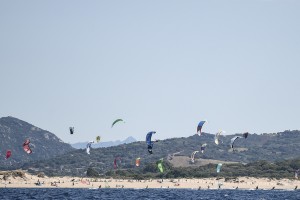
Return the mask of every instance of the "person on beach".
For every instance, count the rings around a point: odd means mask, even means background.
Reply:
[[[221,189],[222,183],[218,183],[218,189]]]
[[[257,185],[256,190],[258,190],[258,186]]]
[[[38,178],[38,181],[35,183],[34,184],[38,186],[41,186],[41,184]]]

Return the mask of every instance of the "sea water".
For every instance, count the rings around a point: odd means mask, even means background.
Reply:
[[[178,199],[182,200],[189,199],[193,200],[196,199],[201,199],[244,200],[258,199],[261,200],[275,199],[286,200],[300,199],[300,191],[267,190],[201,190],[179,189],[66,189],[52,188],[46,189],[40,188],[36,189],[26,188],[19,189],[5,188],[0,188],[0,200],[25,200],[30,199],[48,200],[57,199],[61,200],[66,199],[78,200],[81,199],[85,200],[94,199],[130,199],[134,200],[147,199]]]

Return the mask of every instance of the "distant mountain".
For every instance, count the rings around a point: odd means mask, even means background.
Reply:
[[[17,168],[24,163],[35,160],[47,159],[52,158],[58,155],[74,150],[70,145],[65,143],[57,137],[54,134],[23,121],[16,118],[10,117],[4,117],[0,119],[0,168],[2,169]],[[27,154],[23,149],[23,144],[26,139],[30,139],[30,146],[32,150],[32,154]],[[11,150],[12,156],[6,160],[4,159],[7,150]]]
[[[138,141],[134,138],[130,136],[131,137],[129,137],[122,141],[118,140],[114,141],[103,142],[92,144],[93,148],[107,147],[116,146],[122,144],[127,144]],[[77,143],[71,144],[72,147],[78,149],[85,149],[88,142],[80,142],[82,143]]]
[[[187,167],[200,166],[203,159],[217,160],[230,162],[249,163],[262,160],[273,162],[289,159],[295,159],[299,158],[300,146],[300,131],[295,130],[268,134],[249,134],[248,139],[242,138],[236,140],[235,145],[236,151],[230,150],[230,140],[235,136],[241,136],[242,134],[220,136],[220,141],[219,145],[214,144],[214,134],[203,133],[201,136],[195,135],[185,138],[173,138],[160,141],[154,144],[152,156],[148,153],[146,143],[143,141],[104,148],[92,148],[90,156],[86,154],[85,150],[81,149],[66,153],[51,159],[37,162],[26,163],[22,168],[35,171],[42,171],[49,175],[71,175],[84,176],[90,167],[99,173],[105,173],[113,169],[113,162],[116,157],[120,157],[122,161],[119,165],[119,169],[139,170],[144,168],[149,164],[154,163],[161,158],[165,158],[165,162],[171,163],[175,167],[179,167],[176,156],[180,157],[185,163],[180,163]],[[199,151],[202,144],[207,143],[204,153],[199,152],[195,156],[195,164],[188,162],[190,156],[193,151]],[[140,157],[141,164],[139,168],[135,167],[135,159]]]

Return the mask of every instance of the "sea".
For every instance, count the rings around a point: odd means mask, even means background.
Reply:
[[[56,199],[60,200],[69,199],[76,200],[83,199],[81,200],[100,199],[128,199],[132,200],[149,199],[177,199],[184,200],[207,199],[214,200],[212,199],[233,200],[252,200],[250,199],[267,200],[272,199],[289,200],[300,199],[300,190],[293,191],[275,190],[222,190],[203,190],[181,189],[106,189],[67,189],[51,188],[47,189],[39,188],[35,189],[31,188],[14,189],[10,188],[0,188],[0,200],[28,200],[26,199],[52,200]]]

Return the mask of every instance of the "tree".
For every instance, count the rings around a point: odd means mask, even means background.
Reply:
[[[99,175],[97,171],[92,168],[88,168],[87,171],[87,177],[99,177]]]

